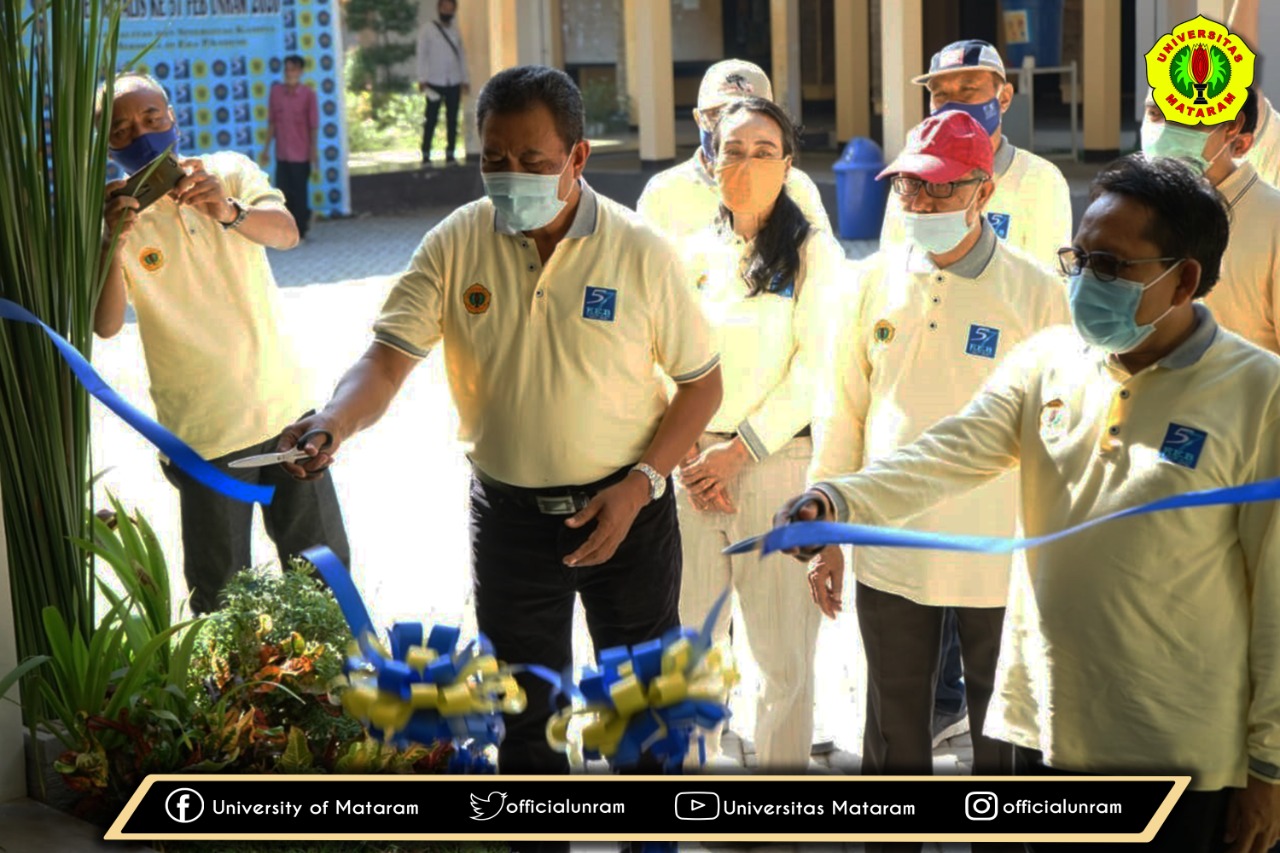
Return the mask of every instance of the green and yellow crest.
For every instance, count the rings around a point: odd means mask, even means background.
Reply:
[[[1175,27],[1171,33],[1162,37],[1145,56],[1148,80],[1155,102],[1167,120],[1186,125],[1204,124],[1213,125],[1234,121],[1243,105],[1254,77],[1255,55],[1245,42],[1229,32],[1225,26],[1200,15]]]

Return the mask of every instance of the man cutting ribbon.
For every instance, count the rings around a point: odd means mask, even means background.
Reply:
[[[1187,492],[1280,478],[1280,360],[1220,328],[1201,300],[1217,282],[1230,228],[1221,196],[1180,161],[1129,157],[1098,175],[1075,244],[1061,253],[1075,329],[1048,329],[1014,352],[964,411],[933,426],[916,441],[852,474],[821,482],[783,507],[782,519],[898,524],[938,503],[1019,467],[1022,523],[1030,537],[1051,533],[1124,509]],[[1280,837],[1280,607],[1280,503],[1270,501],[1131,515],[1040,545],[1012,577],[995,689],[982,734],[1015,744],[1018,773],[1191,773],[1191,785],[1153,842],[1158,850],[1217,851],[1225,838],[1236,852],[1263,851]],[[841,578],[818,571],[812,581],[818,603],[840,600]]]

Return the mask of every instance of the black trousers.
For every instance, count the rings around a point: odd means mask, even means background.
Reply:
[[[1184,792],[1155,838],[1141,849],[1153,853],[1219,853],[1229,846],[1223,840],[1229,803],[1235,789],[1226,788],[1215,791],[1190,791]],[[1057,770],[1044,765],[1040,751],[1014,746],[1015,774],[1020,775],[1090,775]],[[1026,843],[1025,847],[1028,853],[1097,853],[1101,851],[1133,851],[1133,844],[1073,844],[1069,843],[1037,844]]]
[[[422,142],[422,155],[424,163],[429,159],[442,102],[446,112],[446,160],[451,162],[455,160],[455,154],[461,93],[461,85],[445,86],[436,86],[428,83],[428,88],[439,93],[442,97],[435,99],[428,98],[426,102],[424,128]]]
[[[309,181],[311,170],[310,161],[296,162],[276,160],[276,182],[285,197],[286,207],[295,220],[301,238],[305,238],[308,231],[311,212],[309,206]]]
[[[1010,775],[1014,758],[1008,744],[980,735],[993,689],[1005,608],[948,608],[923,605],[857,582],[855,604],[867,662],[868,689],[866,722],[863,741],[862,774],[867,775],[929,775],[933,774],[932,727],[944,616],[953,612],[961,641],[964,671],[968,682],[970,727],[974,750],[973,774],[978,775]],[[867,842],[867,853],[920,851],[921,843]],[[977,850],[993,851],[1005,849],[997,845],[974,845]]]
[[[179,492],[186,583],[191,594],[190,607],[194,614],[211,613],[219,608],[219,595],[234,574],[252,565],[251,544],[253,506],[221,495],[199,483],[171,463],[162,463],[162,471]],[[274,500],[263,508],[264,525],[276,548],[283,569],[292,557],[313,546],[326,545],[350,568],[350,550],[332,477],[328,472],[318,480],[298,481],[276,464],[260,468],[231,469],[227,463],[239,458],[271,452],[276,450],[277,438],[209,461],[222,471],[242,481],[275,487]]]
[[[595,521],[575,531],[564,524],[568,516],[543,514],[496,487],[473,478],[471,492],[471,550],[478,629],[492,641],[498,659],[510,664],[539,664],[561,673],[572,665],[572,618],[575,596],[581,597],[595,651],[652,640],[679,624],[678,604],[681,575],[681,545],[672,490],[642,508],[626,538],[611,559],[599,566],[569,568],[562,559],[577,549],[595,528]],[[500,773],[568,773],[568,758],[547,745],[545,729],[552,710],[549,684],[522,673],[516,677],[528,695],[527,711],[506,717],[506,736],[498,751]],[[600,484],[582,486],[584,491],[598,491]]]

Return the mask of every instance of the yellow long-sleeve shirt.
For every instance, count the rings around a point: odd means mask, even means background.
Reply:
[[[1012,578],[996,686],[984,734],[1041,751],[1051,767],[1086,772],[1190,772],[1196,791],[1244,785],[1247,773],[1274,783],[1280,776],[1280,501],[1161,512],[1109,522],[1027,553],[1027,567]],[[1021,514],[1027,535],[1038,536],[1171,495],[1280,477],[1280,359],[1219,328],[1208,309],[1197,305],[1199,327],[1187,341],[1159,363],[1131,377],[1113,360],[1085,346],[1071,328],[1048,330],[1015,353],[963,411],[934,425],[916,442],[852,475],[820,484],[843,517],[874,524],[899,522],[1020,465]]]

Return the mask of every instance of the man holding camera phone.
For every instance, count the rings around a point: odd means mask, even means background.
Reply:
[[[158,421],[216,466],[241,479],[276,487],[274,502],[263,507],[265,525],[283,562],[314,544],[326,544],[349,566],[349,548],[333,483],[328,476],[299,482],[277,466],[232,469],[229,462],[274,450],[280,431],[309,408],[297,360],[280,330],[281,306],[264,248],[291,249],[299,242],[298,230],[282,196],[252,160],[229,150],[199,157],[155,161],[176,151],[179,133],[165,90],[149,76],[130,72],[116,77],[108,142],[112,159],[135,179],[110,183],[104,208],[103,253],[117,240],[95,315],[95,332],[108,339],[122,329],[127,302],[135,308]],[[217,610],[219,593],[233,574],[251,565],[252,506],[214,493],[162,458],[164,474],[180,493],[186,580],[194,614]]]

